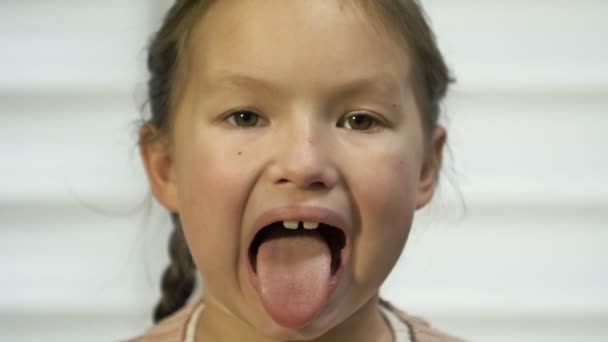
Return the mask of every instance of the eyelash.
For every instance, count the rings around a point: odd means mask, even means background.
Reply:
[[[337,127],[344,128],[351,130],[365,132],[369,132],[378,129],[381,124],[382,126],[383,121],[375,115],[369,113],[359,112],[350,113],[340,118],[340,119],[336,125]],[[240,109],[242,110],[237,110],[230,113],[225,118],[232,126],[242,128],[248,128],[259,127],[259,121],[265,119],[260,115],[253,110],[245,109]],[[370,127],[365,129],[360,129],[348,128],[345,126],[349,120],[356,117],[360,118],[363,117],[369,120],[371,120]],[[237,118],[236,115],[241,113],[253,114],[256,118],[253,126],[241,126],[236,122]]]
[[[231,112],[225,119],[226,120],[233,126],[241,128],[246,128],[259,127],[258,122],[259,122],[261,118],[263,121],[263,117],[255,112],[255,111],[247,109],[242,109]],[[241,126],[236,123],[236,115],[240,113],[245,113],[252,114],[257,118],[254,126]]]
[[[338,121],[337,126],[342,128],[346,128],[345,125],[349,119],[357,117],[360,118],[365,118],[371,120],[370,127],[365,129],[355,129],[351,127],[349,130],[364,132],[371,132],[377,130],[384,122],[375,115],[367,113],[361,112],[356,112],[354,113],[350,113],[344,116]]]

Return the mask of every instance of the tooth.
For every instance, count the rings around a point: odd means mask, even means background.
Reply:
[[[299,225],[299,221],[283,221],[283,224],[284,228],[291,229],[297,229]]]
[[[319,225],[319,223],[317,222],[304,222],[303,224],[305,229],[316,229]]]

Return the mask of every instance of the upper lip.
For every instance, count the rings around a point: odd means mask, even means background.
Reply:
[[[351,227],[350,225],[344,216],[328,208],[316,206],[288,206],[271,209],[261,214],[254,222],[252,235],[250,239],[250,243],[258,232],[263,228],[272,223],[283,221],[291,221],[316,222],[332,226],[342,230],[347,240],[350,235]]]

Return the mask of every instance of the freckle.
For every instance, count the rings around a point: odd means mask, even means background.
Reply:
[[[240,156],[241,154],[242,156],[242,152],[240,150],[237,154]]]

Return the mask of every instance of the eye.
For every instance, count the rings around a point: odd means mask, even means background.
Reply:
[[[261,119],[259,115],[249,110],[240,110],[230,114],[227,119],[232,125],[245,128],[252,127],[256,127],[260,123]]]
[[[355,114],[350,114],[339,121],[338,126],[353,130],[359,130],[364,131],[369,130],[375,128],[378,124],[378,120],[372,116],[367,114],[361,113]]]

